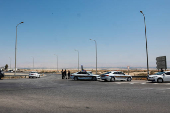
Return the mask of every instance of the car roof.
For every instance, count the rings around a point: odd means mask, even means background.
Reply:
[[[122,72],[120,71],[109,71],[112,72]]]

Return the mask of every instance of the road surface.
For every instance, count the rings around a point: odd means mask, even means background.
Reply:
[[[133,80],[130,82],[123,81],[119,82],[90,81],[77,81],[64,79],[64,80],[61,79],[61,75],[51,74],[47,74],[47,76],[35,79],[28,79],[30,78],[22,79],[10,79],[0,80],[0,107],[1,113],[170,113],[170,83],[153,83],[145,81]]]

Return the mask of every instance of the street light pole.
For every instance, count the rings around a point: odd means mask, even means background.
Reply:
[[[9,56],[10,62],[10,70],[11,68],[11,58]]]
[[[74,50],[78,52],[78,71],[79,73],[79,51],[77,50],[76,49]]]
[[[145,29],[145,33],[146,45],[146,49],[147,61],[147,73],[149,77],[149,68],[148,59],[148,55],[147,42],[146,29],[146,27],[145,16],[142,11],[139,11],[143,14],[144,18]]]
[[[32,57],[33,59],[33,71],[34,69],[34,57]]]
[[[96,75],[97,73],[97,44],[96,40],[89,39],[95,42],[96,52]]]
[[[19,22],[21,23],[17,24],[16,29],[16,37],[15,50],[15,76],[16,74],[16,57],[17,45],[17,29],[18,25],[23,23],[25,22]]]
[[[53,54],[56,55],[57,61],[57,73],[58,71],[58,56],[59,55]]]

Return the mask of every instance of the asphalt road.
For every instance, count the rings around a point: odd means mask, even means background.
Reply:
[[[153,83],[145,81],[134,80],[130,82],[123,82],[125,81],[117,82],[90,81],[86,81],[62,80],[60,75],[52,74],[48,74],[47,76],[35,79],[18,79],[0,80],[0,112],[3,113],[170,113],[170,83]]]

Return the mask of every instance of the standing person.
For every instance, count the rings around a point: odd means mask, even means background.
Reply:
[[[70,77],[70,71],[68,69],[68,80]]]
[[[165,72],[164,71],[161,67],[161,72]]]
[[[63,68],[61,72],[62,74],[62,79],[64,79],[64,75]]]
[[[1,71],[0,69],[0,81],[3,76],[4,78],[4,75]]]

